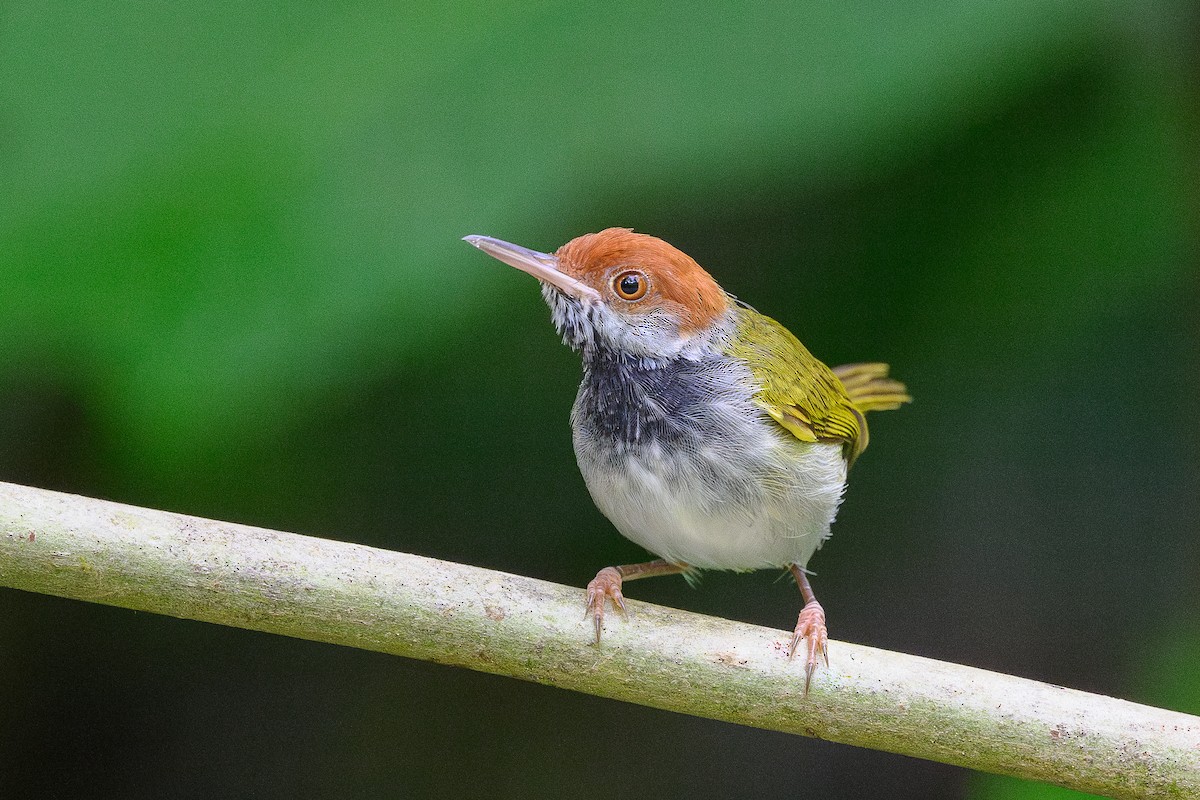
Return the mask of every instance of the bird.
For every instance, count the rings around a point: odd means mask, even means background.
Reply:
[[[603,632],[606,603],[624,614],[623,581],[646,577],[713,570],[787,569],[794,578],[803,600],[787,653],[792,660],[805,643],[805,696],[820,658],[829,665],[827,619],[809,581],[808,561],[827,538],[844,494],[848,470],[868,445],[867,412],[896,409],[913,398],[883,363],[858,363],[830,368],[816,358],[787,328],[726,292],[693,258],[656,236],[615,227],[576,237],[549,254],[487,236],[469,235],[463,240],[497,259],[538,279],[553,322],[564,343],[582,355],[583,376],[570,416],[573,446],[581,474],[596,506],[624,536],[658,557],[645,563],[603,567],[586,588],[585,617],[592,617],[597,646]]]

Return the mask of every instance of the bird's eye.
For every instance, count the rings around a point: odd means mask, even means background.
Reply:
[[[628,271],[620,274],[613,280],[613,287],[616,294],[621,298],[628,301],[636,301],[644,297],[648,289],[648,281],[643,273],[636,271]]]

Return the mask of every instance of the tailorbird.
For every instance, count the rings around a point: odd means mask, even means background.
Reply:
[[[596,642],[600,642],[606,602],[623,612],[622,580],[707,569],[748,570],[785,567],[793,575],[804,600],[789,648],[789,658],[806,642],[806,695],[820,655],[828,663],[826,619],[805,571],[807,562],[827,537],[844,493],[848,468],[868,445],[867,411],[894,409],[911,400],[904,385],[888,377],[887,364],[862,363],[830,368],[814,357],[788,329],[728,294],[695,260],[661,239],[624,228],[612,228],[573,239],[550,255],[486,236],[466,236],[466,241],[501,261],[536,277],[562,340],[582,355],[583,377],[570,417],[577,463],[595,504],[623,535],[660,558],[646,563],[603,568],[587,586],[586,613],[593,616]]]

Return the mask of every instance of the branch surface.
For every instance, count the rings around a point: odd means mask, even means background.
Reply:
[[[836,641],[829,642],[830,668],[817,670],[809,697],[803,695],[803,668],[785,656],[789,633],[628,600],[632,619],[608,627],[602,646],[593,646],[589,622],[582,620],[582,590],[515,575],[402,553],[0,483],[0,586],[372,650],[508,676],[682,713],[804,735],[1050,783],[1116,798],[1200,798],[1200,718],[979,669]]]

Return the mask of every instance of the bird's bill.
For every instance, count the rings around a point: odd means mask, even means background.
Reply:
[[[463,240],[504,263],[523,271],[571,296],[581,300],[599,301],[600,295],[594,289],[560,270],[557,256],[533,250],[491,237],[479,235],[467,235]]]

